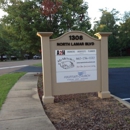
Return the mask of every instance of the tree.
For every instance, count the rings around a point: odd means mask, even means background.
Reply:
[[[122,22],[124,22],[128,19],[130,18],[130,11],[126,12],[125,10],[122,20]]]
[[[7,42],[5,41],[7,40],[5,40],[0,37],[0,53],[1,61],[3,61],[3,57],[6,53],[8,50],[8,46],[9,46]]]
[[[130,23],[130,16],[129,18],[127,17],[125,21],[122,23],[120,23],[120,27],[118,33],[118,41],[120,49],[120,50],[124,50],[128,48],[130,48],[130,25],[129,27]]]
[[[61,18],[60,25],[62,29],[63,33],[67,31],[74,30],[78,30],[88,32],[88,31],[91,27],[90,21],[89,21],[90,19],[87,14],[87,11],[88,7],[87,3],[83,3],[83,0],[67,0],[65,1],[64,1],[62,10],[61,11]]]
[[[59,36],[67,31],[72,30],[79,30],[87,32],[90,29],[91,25],[89,21],[89,19],[87,15],[87,11],[88,7],[87,4],[83,3],[83,0],[76,0],[78,1],[72,0],[60,0],[62,1],[56,0],[49,0],[52,4],[51,6],[45,2],[49,2],[47,0],[41,1],[23,1],[19,0],[15,1],[16,0],[10,0],[7,4],[6,0],[1,0],[1,6],[8,15],[3,17],[1,20],[2,23],[5,24],[5,29],[7,33],[6,38],[10,41],[10,45],[11,45],[16,49],[21,51],[22,52],[31,52],[35,53],[39,51],[40,49],[40,43],[39,39],[36,35],[37,32],[54,32],[53,38]],[[47,8],[47,6],[49,6],[52,8]]]
[[[103,31],[108,31],[106,32],[110,31],[114,31],[113,30],[116,25],[116,23],[119,19],[120,20],[117,15],[120,13],[114,9],[113,9],[109,12],[106,8],[105,10],[103,9],[99,9],[102,13],[102,14],[99,21],[95,21],[95,25],[94,28],[97,32],[97,30],[100,31],[100,30]]]
[[[48,24],[48,28],[51,29],[49,30],[55,32],[56,35],[60,34],[60,35],[66,32],[66,31],[77,30],[88,32],[88,31],[91,27],[91,26],[88,15],[87,16],[87,11],[88,7],[86,3],[83,3],[83,0],[61,0],[59,1],[49,0],[48,3],[51,2],[51,4],[46,4],[45,5],[46,0],[43,0],[42,8],[43,16],[46,20]],[[47,11],[46,11],[46,7],[49,10]],[[54,6],[54,10],[53,8]],[[44,12],[45,10],[46,12]]]
[[[48,16],[49,16],[49,20],[52,20],[53,15],[57,13],[59,9],[60,11],[62,3],[62,2],[58,0],[59,1],[55,0],[56,1],[48,0],[43,0],[43,1],[41,5],[41,10],[43,15]]]
[[[117,38],[116,38],[118,34],[118,28],[119,28],[117,24],[115,23],[119,20],[118,15],[119,12],[114,9],[112,9],[109,13],[109,10],[108,12],[106,8],[105,10],[102,9],[99,10],[102,12],[102,15],[99,21],[95,21],[96,24],[95,24],[94,28],[95,32],[112,32],[112,35],[110,35],[108,41],[109,45],[108,46],[109,52],[109,56],[116,56],[120,54],[120,51],[118,43]]]
[[[8,42],[4,37],[5,31],[4,33],[3,27],[0,23],[0,51],[1,61],[3,61],[3,55],[7,54],[8,50],[9,52],[10,47]]]
[[[8,33],[8,37],[7,37],[10,41],[10,43],[15,49],[28,52],[33,51],[31,52],[36,53],[40,48],[39,38],[36,35],[37,32],[42,30],[44,27],[43,21],[41,19],[39,8],[39,6],[35,3],[37,2],[32,1],[28,1],[24,2],[20,1],[15,1],[13,5],[9,5],[7,6],[9,7],[4,10],[9,14],[2,19],[2,23],[5,24],[5,29]]]
[[[59,23],[60,19],[59,15],[60,16],[59,12],[61,8],[62,2],[58,0],[43,0],[41,4],[41,7],[40,8],[43,20],[45,22],[46,26],[46,30],[49,32],[54,32],[54,35],[51,37],[57,37],[59,34]]]

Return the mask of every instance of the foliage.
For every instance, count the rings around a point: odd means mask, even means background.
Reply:
[[[120,37],[118,40],[119,43],[122,48],[126,48],[130,47],[130,25],[129,27],[130,23],[130,16],[129,19],[128,17],[124,23],[120,23],[120,27],[118,33],[118,37]]]
[[[1,107],[5,100],[9,91],[12,87],[17,81],[17,80],[26,73],[23,72],[21,73],[13,73],[7,74],[0,76],[0,110],[1,108]]]
[[[122,20],[124,23],[126,20],[130,18],[130,11],[126,12],[125,10]]]
[[[91,27],[91,26],[88,15],[87,16],[87,11],[88,7],[87,3],[83,3],[83,0],[76,0],[78,1],[72,0],[65,0],[67,1],[63,1],[62,6],[61,14],[60,29],[62,33],[63,31],[63,33],[67,31],[74,30],[78,30],[86,32],[88,32],[88,31]]]
[[[9,46],[6,40],[0,37],[0,55],[2,55],[7,54],[5,53],[9,50]]]
[[[22,50],[26,50],[24,51],[31,52],[29,51],[35,52],[39,50],[40,48],[40,44],[38,40],[39,40],[36,34],[39,29],[40,32],[41,28],[39,28],[43,25],[41,22],[38,6],[37,7],[36,2],[32,1],[27,2],[17,1],[19,2],[14,2],[16,3],[12,5],[5,9],[5,10],[8,14],[8,16],[6,16],[2,19],[2,23],[6,24],[5,25],[5,30],[6,30],[8,35],[7,36],[6,38],[9,39],[10,43],[14,48],[15,49]],[[15,7],[15,11],[14,9]]]
[[[113,8],[110,12],[106,9],[100,9],[100,10],[102,13],[102,15],[99,21],[95,21],[96,25],[95,23],[94,30],[99,31],[103,31],[104,33],[104,31],[108,32],[109,31],[113,31],[113,30],[116,25],[116,23],[119,19],[117,16],[119,12],[114,9]]]
[[[94,32],[112,32],[112,35],[110,35],[108,40],[109,44],[108,46],[109,50],[109,56],[118,56],[127,55],[126,51],[129,47],[130,49],[130,25],[129,27],[130,23],[130,12],[125,12],[123,17],[121,21],[121,19],[118,15],[120,13],[114,9],[111,11],[109,12],[106,8],[105,10],[101,9],[100,10],[102,13],[101,19],[99,21],[95,21]],[[120,19],[120,23],[118,25],[117,23]]]
[[[4,25],[0,24],[0,50],[1,62],[3,59],[3,55],[6,55],[9,50],[10,50],[10,46],[7,39],[4,38],[5,33],[6,34],[3,28],[3,26]]]
[[[94,28],[95,32],[112,32],[112,35],[110,35],[108,41],[109,45],[108,46],[109,52],[109,56],[115,56],[120,55],[120,51],[118,43],[116,37],[118,32],[118,28],[119,28],[117,24],[116,23],[119,19],[117,15],[118,15],[119,12],[114,9],[113,9],[109,12],[106,8],[105,10],[101,9],[100,10],[102,13],[101,19],[99,21],[95,21],[96,24],[95,24]]]
[[[86,3],[83,3],[83,0],[76,0],[78,1],[70,0],[65,0],[67,1],[62,0],[58,0],[53,2],[53,1],[54,0],[49,0],[47,4],[46,1],[47,0],[43,0],[42,7],[41,5],[41,9],[43,16],[43,18],[46,23],[47,30],[50,31],[54,32],[53,38],[58,36],[66,32],[67,31],[76,30],[85,31],[83,32],[88,32],[88,31],[91,27],[90,20],[89,22],[89,17],[87,15],[87,11],[88,7]],[[52,3],[49,5],[48,6],[49,1]],[[50,9],[51,7],[53,8],[54,6],[54,10]]]
[[[50,17],[50,20],[52,15],[53,15],[57,13],[60,8],[61,10],[61,3],[62,5],[61,1],[57,1],[47,0],[43,0],[42,4],[41,5],[41,10],[43,15],[48,16]]]
[[[130,47],[129,43],[130,41],[130,25],[130,12],[125,12],[122,21],[120,24],[116,24],[121,18],[117,15],[120,13],[113,8],[110,12],[106,9],[99,9],[102,13],[100,20],[95,21],[95,25],[93,29],[91,29],[91,25],[90,20],[87,13],[88,5],[81,0],[43,0],[39,1],[35,0],[34,1],[26,0],[28,1],[17,0],[19,1],[11,0],[8,1],[4,0],[0,0],[1,7],[4,11],[8,13],[8,15],[3,17],[1,21],[2,28],[0,32],[1,36],[0,37],[0,51],[3,55],[6,51],[10,54],[14,52],[21,54],[26,53],[38,53],[41,47],[39,37],[35,34],[38,32],[53,32],[51,38],[55,38],[59,36],[68,31],[74,30],[78,30],[83,31],[87,33],[92,36],[98,32],[112,32],[112,35],[109,36],[109,56],[116,56],[123,55],[122,50],[126,49],[126,48]]]
[[[52,37],[54,38],[59,36],[67,31],[74,30],[79,30],[83,31],[88,32],[91,26],[87,12],[88,7],[86,3],[83,3],[83,0],[76,0],[78,1],[72,0],[65,0],[67,1],[61,0],[50,0],[36,1],[38,0],[30,1],[23,1],[19,0],[17,1],[11,0],[7,2],[4,0],[0,0],[1,7],[4,11],[8,13],[8,15],[3,17],[0,22],[6,26],[4,28],[7,33],[6,38],[9,42],[10,40],[10,44],[14,49],[19,50],[21,53],[24,52],[30,53],[28,52],[37,53],[40,49],[40,44],[39,37],[35,35],[38,32],[53,32],[54,34]]]

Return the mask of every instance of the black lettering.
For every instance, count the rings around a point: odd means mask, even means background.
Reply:
[[[85,44],[83,42],[77,43],[79,42],[75,43],[71,43],[71,46],[83,46]]]
[[[79,36],[77,34],[75,38],[77,39],[75,40],[79,40]]]
[[[78,35],[74,36],[76,35],[70,35],[69,38],[71,40],[83,40],[83,36],[81,34],[80,36]]]
[[[70,46],[70,43],[57,43],[57,46]]]
[[[81,34],[80,39],[81,40],[83,40],[83,36]]]
[[[71,36],[73,41],[74,39],[75,41],[75,36],[74,35]]]
[[[94,42],[85,42],[85,45],[88,46],[94,45]]]

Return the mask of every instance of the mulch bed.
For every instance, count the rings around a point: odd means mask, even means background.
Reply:
[[[130,130],[130,109],[112,97],[108,99],[102,99],[98,98],[97,93],[91,93],[75,94],[67,95],[55,96],[54,104],[44,104],[42,101],[43,92],[42,79],[42,74],[40,74],[39,73],[37,86],[40,100],[47,115],[50,120],[53,124],[57,130]]]

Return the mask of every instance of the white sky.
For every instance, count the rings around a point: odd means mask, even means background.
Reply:
[[[83,1],[88,2],[89,9],[88,10],[88,14],[92,21],[93,21],[94,17],[95,18],[98,20],[101,15],[101,11],[100,13],[99,9],[105,9],[105,7],[109,10],[107,11],[111,11],[114,7],[117,11],[119,11],[120,14],[124,14],[125,11],[130,11],[130,0],[85,0]]]
[[[6,13],[4,12],[3,12],[0,8],[0,18],[2,18],[2,16]]]

